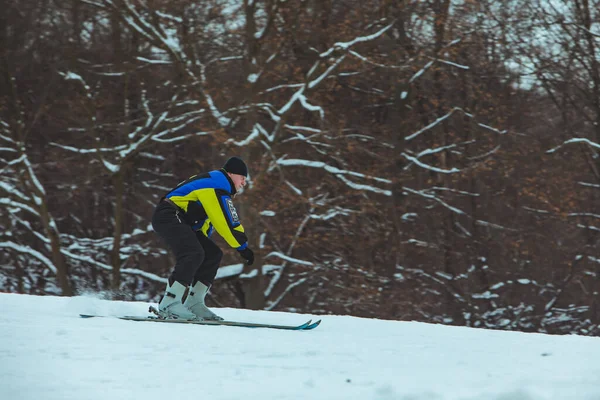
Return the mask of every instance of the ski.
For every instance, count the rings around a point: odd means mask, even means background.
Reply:
[[[216,326],[227,326],[253,328],[264,328],[286,330],[311,330],[319,326],[321,320],[314,322],[311,320],[299,325],[283,325],[264,323],[243,322],[235,321],[229,321],[225,320],[221,321],[203,320],[189,320],[167,319],[157,316],[149,316],[145,317],[135,316],[118,316],[117,318],[122,320],[143,322],[145,321],[169,323],[201,325]],[[104,316],[85,314],[80,314],[80,318],[87,318],[102,317]],[[153,307],[151,307],[151,312],[153,312]]]

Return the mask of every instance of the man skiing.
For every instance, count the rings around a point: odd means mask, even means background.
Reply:
[[[254,261],[254,253],[248,246],[248,240],[238,214],[231,199],[245,186],[249,169],[240,157],[230,157],[221,169],[193,176],[180,184],[160,199],[152,218],[152,227],[167,244],[176,257],[176,264],[168,280],[166,291],[159,304],[159,314],[166,318],[216,320],[223,320],[205,306],[205,297],[215,278],[223,253],[220,249],[210,238],[214,228],[230,246],[236,249],[250,266]],[[189,288],[189,293],[183,302],[185,295]]]

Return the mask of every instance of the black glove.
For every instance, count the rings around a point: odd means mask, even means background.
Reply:
[[[246,260],[248,260],[245,262],[249,265],[252,265],[254,261],[254,254],[252,250],[250,248],[246,247],[245,249],[239,250],[238,250],[241,256]]]

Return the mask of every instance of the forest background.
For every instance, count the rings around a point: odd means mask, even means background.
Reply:
[[[600,335],[600,256],[597,250],[600,214],[600,2],[596,0],[463,1],[437,0],[4,0],[0,20],[0,290],[17,293],[71,295],[93,292],[114,299],[157,301],[174,261],[149,224],[157,200],[182,180],[197,173],[219,168],[230,155],[242,156],[250,167],[250,183],[235,201],[258,261],[249,267],[220,239],[215,239],[225,250],[224,266],[208,300],[209,305],[410,320],[509,330]]]

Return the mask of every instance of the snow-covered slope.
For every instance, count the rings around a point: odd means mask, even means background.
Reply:
[[[130,322],[112,318],[80,319],[78,313],[98,313],[104,315],[146,315],[147,303],[117,302],[85,297],[66,298],[0,294],[0,399],[43,400],[187,399],[289,399],[520,400],[600,400],[600,338],[516,333],[415,323],[364,319],[344,316],[324,316],[320,327],[312,331],[292,331]],[[219,309],[220,315],[229,319],[284,323],[303,322],[312,316],[285,313]]]

